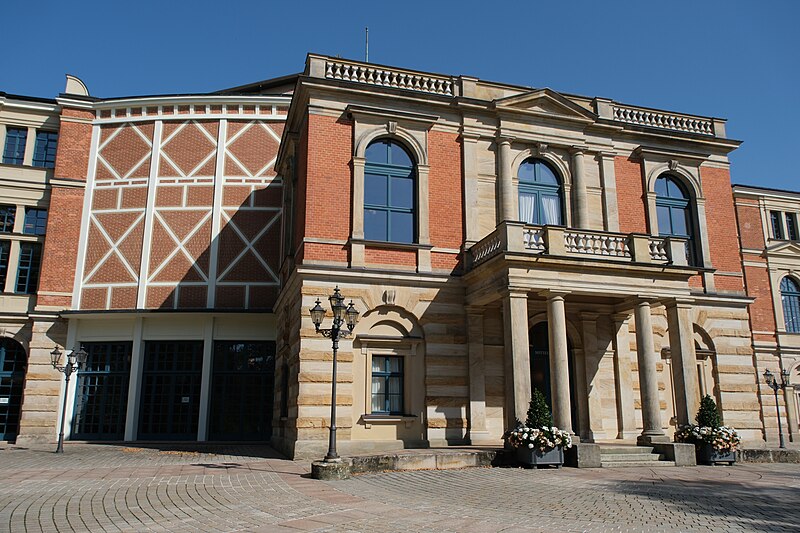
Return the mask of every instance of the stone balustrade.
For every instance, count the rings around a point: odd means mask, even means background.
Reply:
[[[613,105],[612,110],[613,120],[626,123],[650,127],[714,136],[715,132],[713,119],[708,118],[656,111],[632,106],[618,105]]]
[[[659,264],[664,265],[687,266],[686,239],[671,237],[662,237],[639,234],[627,234],[587,230],[575,230],[557,226],[536,226],[515,222],[503,222],[491,233],[468,249],[469,265],[474,268],[497,255],[508,252],[515,253],[545,255],[568,258],[583,259],[593,258],[618,262]]]
[[[396,88],[447,96],[454,96],[454,84],[452,78],[427,74],[423,74],[391,68],[381,67],[340,60],[326,60],[325,69],[325,78],[348,81],[380,86]]]

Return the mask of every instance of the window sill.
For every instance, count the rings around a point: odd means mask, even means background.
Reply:
[[[417,416],[405,414],[396,415],[382,414],[363,414],[360,421],[364,423],[366,429],[370,429],[372,424],[395,424],[404,423],[407,428],[411,426],[417,419]]]
[[[349,239],[349,244],[357,244],[377,248],[386,248],[406,250],[416,250],[425,249],[429,250],[433,248],[433,245],[429,244],[405,243],[401,243],[386,241],[379,241],[360,239],[351,239]]]

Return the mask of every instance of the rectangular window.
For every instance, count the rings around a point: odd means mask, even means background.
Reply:
[[[17,277],[16,288],[15,292],[23,294],[32,294],[37,290],[41,257],[41,245],[38,243],[21,243],[20,248],[20,253]]]
[[[72,438],[84,440],[120,440],[124,437],[132,347],[132,342],[119,342],[97,343],[93,342],[80,344],[88,354],[85,367],[78,373],[75,400]]]
[[[5,145],[3,155],[3,164],[9,164],[22,165],[24,160],[24,155],[27,136],[27,128],[14,128],[8,127],[6,131]]]
[[[5,284],[7,276],[9,256],[10,252],[10,241],[0,241],[0,293],[4,291]]]
[[[798,240],[798,234],[796,217],[794,213],[785,213],[785,217],[787,237],[788,240]]]
[[[772,230],[772,234],[774,239],[783,239],[783,235],[781,219],[781,213],[777,211],[770,211],[770,217]]]
[[[387,414],[403,414],[403,395],[403,358],[395,356],[373,356],[372,361],[372,413]]]
[[[56,150],[58,137],[58,133],[46,131],[37,131],[36,140],[32,165],[36,167],[50,168],[54,168],[55,164]]]
[[[47,220],[47,210],[36,208],[25,208],[25,218],[23,230],[23,234],[34,235],[45,235]]]
[[[16,212],[16,206],[6,205],[0,205],[0,232],[5,233],[9,233],[13,232],[15,220]]]

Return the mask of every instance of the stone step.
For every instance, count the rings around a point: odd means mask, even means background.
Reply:
[[[640,462],[647,463],[660,461],[664,459],[664,456],[660,454],[645,454],[637,453],[625,454],[621,453],[607,454],[601,452],[601,462]]]
[[[612,446],[601,445],[600,450],[601,454],[650,454],[654,452],[654,448],[647,446]]]
[[[674,461],[646,461],[648,462],[640,461],[619,461],[607,462],[603,461],[601,464],[603,468],[639,467],[674,467],[675,465]]]

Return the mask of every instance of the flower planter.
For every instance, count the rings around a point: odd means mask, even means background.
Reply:
[[[727,463],[732,466],[735,462],[736,451],[719,451],[714,449],[711,444],[705,443],[700,444],[696,444],[696,458],[698,464],[714,465],[718,463]]]
[[[563,465],[564,461],[563,447],[558,447],[546,452],[542,452],[537,449],[532,449],[525,446],[521,446],[516,449],[516,458],[518,462],[527,467],[556,465],[557,469]]]

